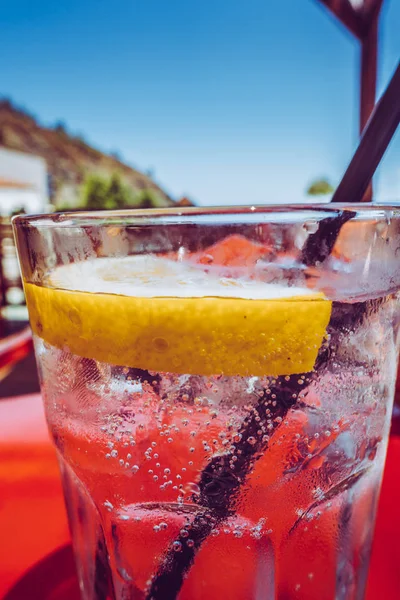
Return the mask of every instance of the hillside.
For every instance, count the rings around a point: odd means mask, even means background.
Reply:
[[[50,183],[52,202],[57,206],[75,206],[81,194],[81,187],[87,176],[94,173],[107,177],[118,172],[121,178],[132,190],[134,196],[149,190],[157,199],[157,206],[170,206],[175,204],[171,198],[147,175],[125,164],[115,156],[108,155],[92,147],[84,140],[68,132],[61,123],[53,128],[44,127],[31,115],[14,105],[8,100],[0,100],[0,145],[10,149],[40,156],[46,160],[50,177]]]

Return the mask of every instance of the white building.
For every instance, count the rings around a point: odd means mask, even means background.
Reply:
[[[34,155],[18,152],[0,147],[0,215],[5,216],[9,215],[14,211],[21,209],[28,213],[40,213],[48,210],[49,199],[48,192],[48,181],[46,161],[40,157]]]

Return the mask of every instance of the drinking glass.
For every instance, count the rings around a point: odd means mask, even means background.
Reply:
[[[83,600],[269,600],[343,600],[363,598],[389,430],[399,348],[400,210],[393,207],[321,205],[76,213],[15,218],[14,225],[48,425],[57,451]]]

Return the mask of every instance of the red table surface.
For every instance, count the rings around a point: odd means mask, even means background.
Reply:
[[[38,561],[70,540],[55,452],[49,440],[40,394],[0,400],[0,599],[12,587],[25,572]],[[368,587],[367,600],[397,600],[400,596],[400,476],[398,465],[400,461],[400,436],[391,436],[376,528]]]

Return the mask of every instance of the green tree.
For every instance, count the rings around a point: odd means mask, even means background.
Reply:
[[[66,134],[67,132],[67,127],[64,121],[63,121],[60,120],[55,123],[53,128],[57,133]]]
[[[133,199],[131,191],[129,187],[123,184],[119,175],[116,172],[111,178],[108,186],[107,195],[108,202],[111,204],[114,209],[121,209],[132,204]]]
[[[334,189],[330,182],[325,178],[320,178],[311,183],[306,192],[308,195],[313,196],[325,195],[333,193]]]
[[[120,209],[130,205],[132,202],[132,193],[128,186],[125,185],[118,174],[114,174],[109,180],[99,175],[91,174],[86,180],[83,190],[82,206],[89,210],[95,210]]]
[[[84,185],[83,194],[83,206],[89,210],[99,210],[107,208],[107,189],[108,185],[106,179],[98,175],[89,175]]]
[[[135,196],[134,200],[134,204],[136,207],[145,209],[150,208],[157,208],[165,206],[163,200],[155,190],[149,189],[147,188],[142,190]]]

